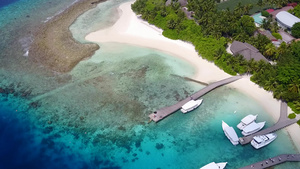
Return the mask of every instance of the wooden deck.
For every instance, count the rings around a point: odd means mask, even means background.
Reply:
[[[287,104],[285,102],[281,102],[280,116],[277,123],[276,123],[272,126],[266,129],[260,131],[251,135],[244,137],[239,138],[239,140],[240,144],[244,145],[250,143],[254,136],[259,135],[263,135],[274,132],[281,129],[286,127],[297,122],[298,120],[297,118],[293,119],[289,119],[287,116]]]
[[[264,160],[247,166],[240,168],[241,169],[262,169],[270,167],[286,162],[300,162],[300,154],[283,154],[281,155]]]
[[[181,101],[171,106],[165,107],[160,109],[149,115],[151,121],[152,120],[155,122],[157,122],[163,119],[173,113],[180,109],[184,104],[193,99],[197,99],[209,92],[216,88],[221,86],[235,81],[243,77],[239,76],[235,76],[219,81],[215,82],[200,90],[192,95]]]

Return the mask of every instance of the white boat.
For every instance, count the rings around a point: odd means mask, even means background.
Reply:
[[[185,113],[186,113],[193,110],[199,106],[200,106],[203,100],[204,99],[201,99],[197,100],[191,100],[183,105],[181,109],[182,112]]]
[[[248,115],[241,120],[241,122],[237,125],[237,129],[238,127],[241,131],[242,130],[248,125],[255,121],[258,115],[254,115],[250,114],[251,115]]]
[[[226,136],[231,142],[234,146],[235,145],[239,144],[239,140],[237,135],[234,129],[232,128],[234,127],[231,127],[223,121],[222,122],[222,127],[224,132]]]
[[[256,149],[262,148],[263,147],[267,145],[273,141],[277,138],[277,134],[275,133],[269,133],[271,134],[262,135],[254,136],[252,142],[251,140],[251,145]]]
[[[265,124],[265,120],[264,122],[260,122],[260,123],[253,122],[244,128],[242,132],[243,135],[246,136],[254,133],[257,132],[263,128]]]
[[[201,169],[224,169],[227,163],[227,162],[218,163],[212,162],[200,168]]]

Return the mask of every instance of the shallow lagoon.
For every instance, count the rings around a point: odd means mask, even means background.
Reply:
[[[192,77],[194,70],[188,64],[167,54],[150,49],[115,43],[100,44],[101,48],[91,59],[83,61],[68,74],[50,75],[46,72],[36,71],[41,69],[28,66],[26,58],[12,59],[3,54],[0,60],[10,60],[13,66],[1,67],[0,74],[1,78],[0,87],[7,92],[0,95],[0,126],[0,168],[150,168],[188,168],[198,168],[212,161],[229,161],[228,168],[236,168],[283,153],[296,153],[286,132],[280,131],[278,139],[268,146],[258,151],[250,146],[233,146],[226,138],[221,128],[221,119],[234,127],[241,118],[250,113],[259,114],[258,121],[267,120],[267,127],[274,123],[259,103],[239,92],[226,86],[219,88],[203,97],[204,103],[197,109],[187,114],[177,112],[157,124],[148,122],[148,115],[156,109],[173,103],[204,87],[175,76],[173,74]],[[71,29],[75,38],[83,42],[84,35],[90,31],[112,25],[118,17],[116,8],[122,1],[108,1],[82,16],[72,25]],[[300,168],[297,163],[288,163],[276,168]],[[11,52],[17,58],[23,51],[22,47],[20,51]],[[1,44],[1,46],[13,48],[12,44]],[[29,35],[21,32],[16,38]],[[54,9],[64,9],[58,5]]]

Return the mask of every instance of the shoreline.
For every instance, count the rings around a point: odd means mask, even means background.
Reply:
[[[54,17],[43,24],[34,35],[34,40],[30,47],[29,51],[27,54],[32,62],[51,70],[55,72],[65,73],[70,71],[82,60],[86,58],[90,57],[100,48],[97,44],[91,43],[82,44],[74,39],[72,34],[69,28],[78,17],[78,16],[91,9],[95,7],[100,3],[106,0],[87,0],[85,1],[79,1],[75,3],[68,8],[64,11]]]
[[[175,56],[184,60],[191,64],[195,68],[196,72],[192,78],[204,82],[209,83],[230,77],[232,75],[229,75],[212,63],[200,57],[192,44],[178,40],[172,40],[167,38],[162,35],[162,30],[139,18],[131,9],[131,4],[135,2],[128,2],[120,5],[119,10],[121,15],[117,22],[111,27],[88,34],[85,39],[92,42],[116,42],[151,48],[162,51]],[[257,101],[273,119],[274,123],[277,122],[280,112],[280,102],[273,98],[272,93],[264,90],[250,80],[250,76],[244,76],[243,78],[228,85],[229,86],[251,97]],[[298,137],[299,127],[296,123],[286,128],[286,130],[294,143],[296,149],[300,152],[300,145],[296,144],[300,142],[300,135]],[[288,113],[292,112],[289,107]]]

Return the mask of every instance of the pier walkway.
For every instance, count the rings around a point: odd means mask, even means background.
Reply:
[[[248,143],[252,140],[254,136],[259,135],[263,135],[274,132],[281,129],[286,127],[297,122],[299,119],[297,118],[293,119],[289,119],[287,116],[287,104],[285,102],[281,102],[280,115],[280,116],[277,123],[276,123],[272,126],[266,129],[260,131],[248,136],[239,138],[239,140],[240,144],[244,145]]]
[[[192,95],[177,103],[171,106],[165,107],[160,109],[149,115],[151,121],[152,120],[155,122],[157,122],[180,109],[184,104],[193,99],[197,99],[214,89],[221,86],[235,81],[243,77],[241,76],[235,76],[233,77],[232,77],[215,82],[200,90]]]
[[[286,162],[300,162],[300,154],[283,154],[281,155],[264,160],[241,168],[239,169],[262,169],[270,167]]]

